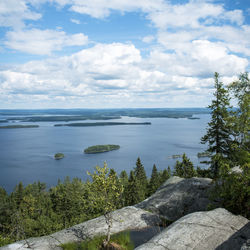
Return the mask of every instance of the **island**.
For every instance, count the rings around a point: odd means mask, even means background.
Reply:
[[[60,159],[64,158],[64,154],[62,153],[56,153],[54,156],[54,157],[56,160],[60,160]]]
[[[124,125],[151,125],[151,122],[135,123],[118,122],[97,122],[93,123],[76,123],[60,124],[56,124],[53,126],[57,127],[62,126],[79,127],[83,127],[96,126],[107,126]]]
[[[93,154],[107,152],[114,150],[117,150],[121,147],[118,145],[108,144],[106,145],[99,145],[91,146],[85,149],[84,152],[84,153],[89,154]]]
[[[211,157],[212,154],[209,152],[205,151],[205,152],[198,153],[197,156],[199,158],[204,158]]]
[[[4,126],[0,126],[0,129],[5,129],[12,128],[10,129],[17,128],[37,128],[40,126],[38,125],[8,125]]]

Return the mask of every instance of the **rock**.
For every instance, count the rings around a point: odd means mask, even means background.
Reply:
[[[187,179],[182,178],[175,176],[170,178],[151,196],[142,202],[136,205],[136,207],[144,209],[150,211],[166,218],[167,220],[174,221],[178,219],[187,214],[198,211],[203,211],[207,210],[207,206],[211,202],[208,197],[208,192],[212,185],[212,180],[207,178],[197,178],[195,177]]]
[[[250,250],[250,238],[242,245],[242,246],[240,250]],[[250,235],[248,236],[250,237]]]
[[[249,220],[241,216],[235,216],[226,210],[221,208],[218,208],[214,210],[206,212],[196,212],[185,216],[177,221],[146,243],[136,248],[136,250],[162,250],[164,249],[171,250],[240,250],[242,245],[247,245],[246,241],[250,234],[250,225]],[[241,248],[245,250],[246,248]]]
[[[239,167],[241,166],[236,166],[232,168],[230,172],[233,173],[241,173],[244,171]]]
[[[107,230],[107,225],[104,216],[100,216],[100,217],[93,219],[55,233],[48,236],[32,238],[14,243],[0,248],[2,250],[20,250],[25,249],[48,250],[61,249],[58,245],[69,242],[75,242],[86,239],[91,238],[97,235],[102,235],[106,234]],[[132,207],[126,207],[119,210],[113,211],[113,226],[110,233],[118,233],[118,232],[130,229],[142,229],[146,227],[151,226],[159,225],[161,222],[160,218],[156,215],[138,208]]]

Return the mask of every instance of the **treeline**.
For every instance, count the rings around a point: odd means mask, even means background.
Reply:
[[[63,182],[59,181],[57,185],[47,190],[45,183],[36,182],[25,187],[21,182],[16,186],[13,192],[9,194],[2,188],[0,188],[0,243],[3,245],[9,242],[15,241],[31,237],[46,235],[74,225],[104,214],[104,207],[102,203],[98,204],[98,198],[92,203],[93,191],[96,189],[92,180],[84,182],[80,178],[75,178],[71,180],[68,176]],[[115,188],[120,189],[118,202],[115,205],[115,209],[136,204],[150,196],[172,175],[177,175],[188,178],[195,176],[202,176],[206,175],[206,171],[199,168],[195,170],[191,162],[184,153],[181,162],[177,161],[173,172],[171,173],[170,167],[161,171],[154,165],[152,169],[151,177],[147,178],[145,170],[140,158],[137,159],[135,168],[128,173],[123,170],[118,177],[114,169],[110,169],[106,176],[115,179]]]

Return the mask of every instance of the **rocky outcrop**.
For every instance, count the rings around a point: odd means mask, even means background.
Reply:
[[[239,250],[243,247],[247,246],[247,240],[250,236],[250,222],[245,218],[241,216],[236,216],[224,209],[219,208],[212,211],[204,212],[196,212],[185,216],[177,221],[146,243],[135,249],[138,250],[213,250]]]
[[[24,241],[20,241],[0,248],[2,250],[17,250],[29,249],[44,250],[61,249],[59,246],[63,243],[71,242],[75,242],[86,239],[91,238],[97,235],[101,235],[106,234],[107,230],[107,225],[106,225],[104,216],[99,217],[85,222],[64,230],[55,233],[48,236],[41,237],[37,238],[31,238]],[[111,230],[111,234],[130,229],[141,229],[146,227],[151,226],[159,225],[161,221],[158,216],[151,213],[138,208],[132,207],[126,207],[119,210],[113,211],[113,225]]]
[[[207,205],[212,202],[208,198],[208,192],[212,185],[212,180],[207,178],[197,178],[195,177],[187,179],[182,178],[175,176],[169,179],[151,196],[147,199],[135,206],[152,212],[162,216],[171,221],[174,221],[178,219],[187,214],[198,211],[203,211],[207,210]]]

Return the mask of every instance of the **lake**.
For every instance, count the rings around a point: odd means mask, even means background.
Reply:
[[[90,127],[54,127],[55,122],[29,122],[28,124],[38,124],[40,128],[0,129],[0,185],[5,188],[7,192],[11,192],[15,186],[21,180],[25,185],[38,181],[45,182],[48,187],[57,184],[58,179],[62,180],[67,176],[72,177],[78,177],[84,180],[87,179],[86,171],[93,171],[95,165],[103,165],[105,160],[110,168],[114,168],[119,174],[123,169],[129,173],[135,166],[136,159],[140,157],[149,178],[150,177],[153,164],[156,164],[158,170],[162,170],[168,166],[173,167],[177,159],[172,159],[171,155],[186,153],[196,166],[202,166],[197,157],[197,153],[201,152],[205,149],[204,145],[200,144],[200,139],[205,133],[207,124],[210,119],[210,115],[206,114],[194,115],[200,118],[193,120],[185,118],[176,119],[172,118],[145,118],[123,117],[115,122],[151,122],[151,125],[132,125],[112,126]],[[84,154],[83,151],[87,147],[98,144],[117,144],[121,146],[119,150],[98,154]],[[54,160],[54,153],[61,152],[65,154],[65,158],[61,160]],[[8,123],[1,123],[0,125],[17,124],[10,122]],[[6,118],[0,115],[1,120]],[[20,122],[18,124],[27,124]]]

